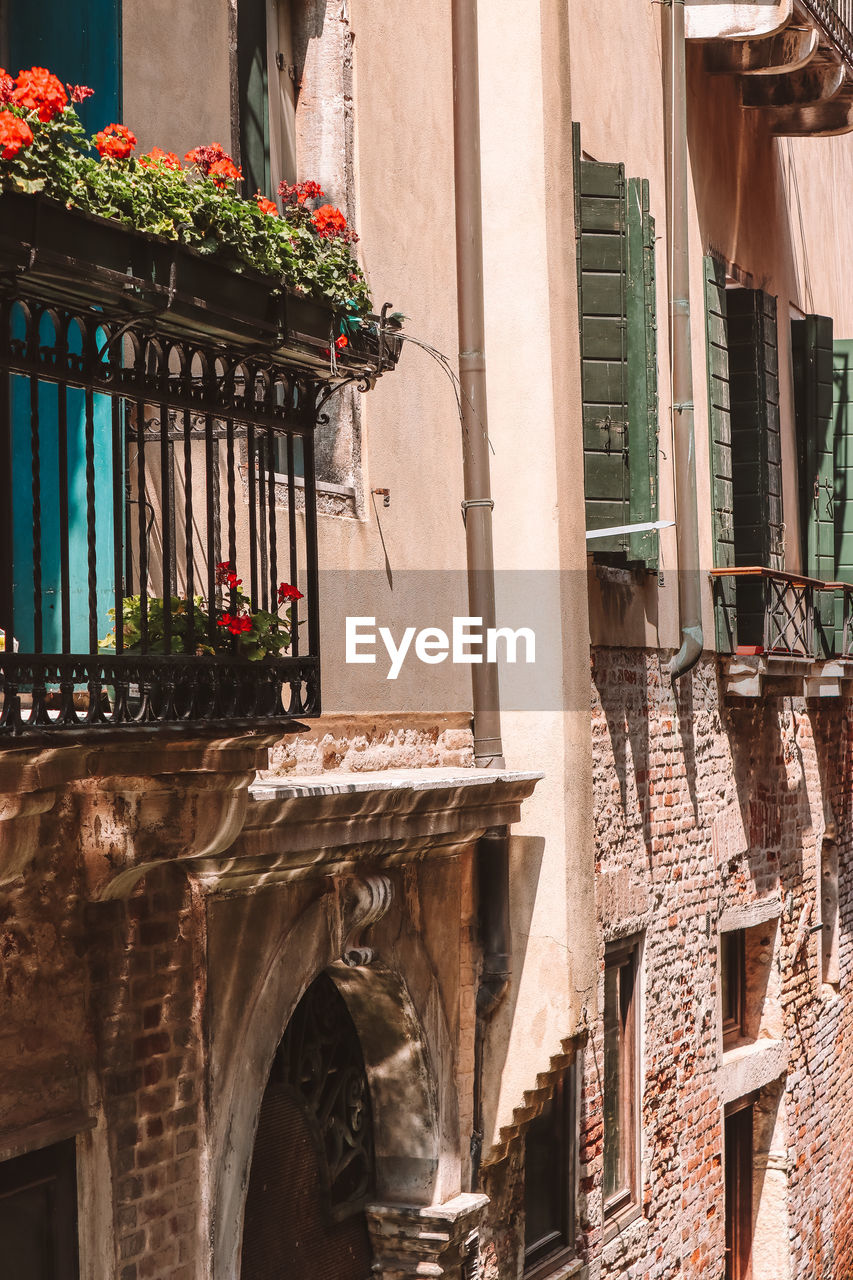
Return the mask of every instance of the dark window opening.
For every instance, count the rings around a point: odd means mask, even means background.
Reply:
[[[572,1065],[557,1078],[552,1097],[528,1127],[525,1143],[525,1275],[529,1277],[539,1273],[540,1264],[547,1260],[548,1270],[574,1249],[574,1199],[576,1144],[576,1098],[575,1069]]]
[[[78,1280],[76,1151],[74,1139],[0,1163],[0,1238],[3,1274],[18,1280]]]
[[[605,1218],[613,1218],[639,1201],[638,1177],[639,1027],[638,1004],[639,940],[615,944],[608,949],[605,964],[604,1050],[604,1154],[603,1189]]]
[[[725,1147],[725,1182],[726,1280],[749,1280],[751,1272],[753,1151],[753,1107],[751,1103],[725,1117],[724,1143]]]
[[[745,931],[733,930],[720,935],[720,946],[723,1042],[725,1049],[742,1039],[745,1034],[746,976],[745,947]]]

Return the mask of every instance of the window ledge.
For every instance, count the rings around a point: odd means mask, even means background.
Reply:
[[[788,1046],[785,1040],[760,1039],[752,1042],[738,1045],[723,1052],[719,1075],[721,1100],[726,1105],[746,1096],[777,1080],[788,1071]]]
[[[635,1203],[628,1206],[612,1218],[605,1221],[603,1233],[603,1264],[608,1268],[627,1250],[631,1249],[631,1241],[624,1238],[630,1227],[634,1229],[629,1233],[632,1237],[638,1234],[645,1226],[641,1204]]]
[[[576,1257],[566,1258],[564,1255],[544,1259],[529,1270],[524,1271],[524,1280],[571,1280],[584,1274],[582,1261]]]

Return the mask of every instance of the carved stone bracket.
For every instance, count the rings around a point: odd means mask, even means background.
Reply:
[[[347,966],[354,967],[369,965],[376,959],[376,952],[371,948],[363,945],[365,932],[376,923],[387,913],[393,898],[393,882],[385,875],[373,875],[362,878],[356,877],[347,881],[344,891],[348,919],[345,915],[345,934],[342,959]]]
[[[431,1277],[435,1280],[466,1280],[479,1274],[479,1230],[482,1213],[490,1201],[483,1194],[462,1194],[447,1202],[427,1207],[370,1204],[367,1209],[368,1227],[375,1256],[374,1273],[378,1280],[411,1280],[415,1277]]]

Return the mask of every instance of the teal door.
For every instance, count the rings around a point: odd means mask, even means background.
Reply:
[[[69,388],[65,409],[65,440],[61,440],[58,385],[42,380],[36,391],[37,432],[32,427],[34,405],[29,379],[14,374],[10,389],[14,476],[13,546],[15,637],[22,652],[89,652],[92,638],[89,613],[90,595],[95,598],[97,638],[111,630],[107,611],[114,603],[115,584],[111,492],[112,464],[112,409],[108,396],[92,396],[91,438],[95,473],[94,529],[87,513],[85,392]],[[12,0],[7,10],[10,74],[34,65],[47,67],[65,83],[88,85],[95,94],[76,109],[90,133],[121,119],[121,0],[40,0]],[[39,340],[49,346],[56,340],[49,322]],[[62,546],[62,510],[67,507],[67,549]],[[72,328],[68,347],[80,351],[80,335]],[[38,574],[34,573],[37,561],[34,528],[40,525]],[[38,499],[33,496],[33,466],[39,478]],[[89,541],[94,532],[94,570],[90,564]],[[64,485],[59,477],[64,452]]]

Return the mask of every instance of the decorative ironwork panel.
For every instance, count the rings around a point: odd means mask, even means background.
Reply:
[[[292,1017],[279,1048],[271,1078],[296,1090],[314,1121],[324,1155],[330,1204],[340,1210],[362,1208],[373,1187],[373,1130],[369,1090],[359,1038],[344,1001],[330,978],[323,974],[312,983]]]

